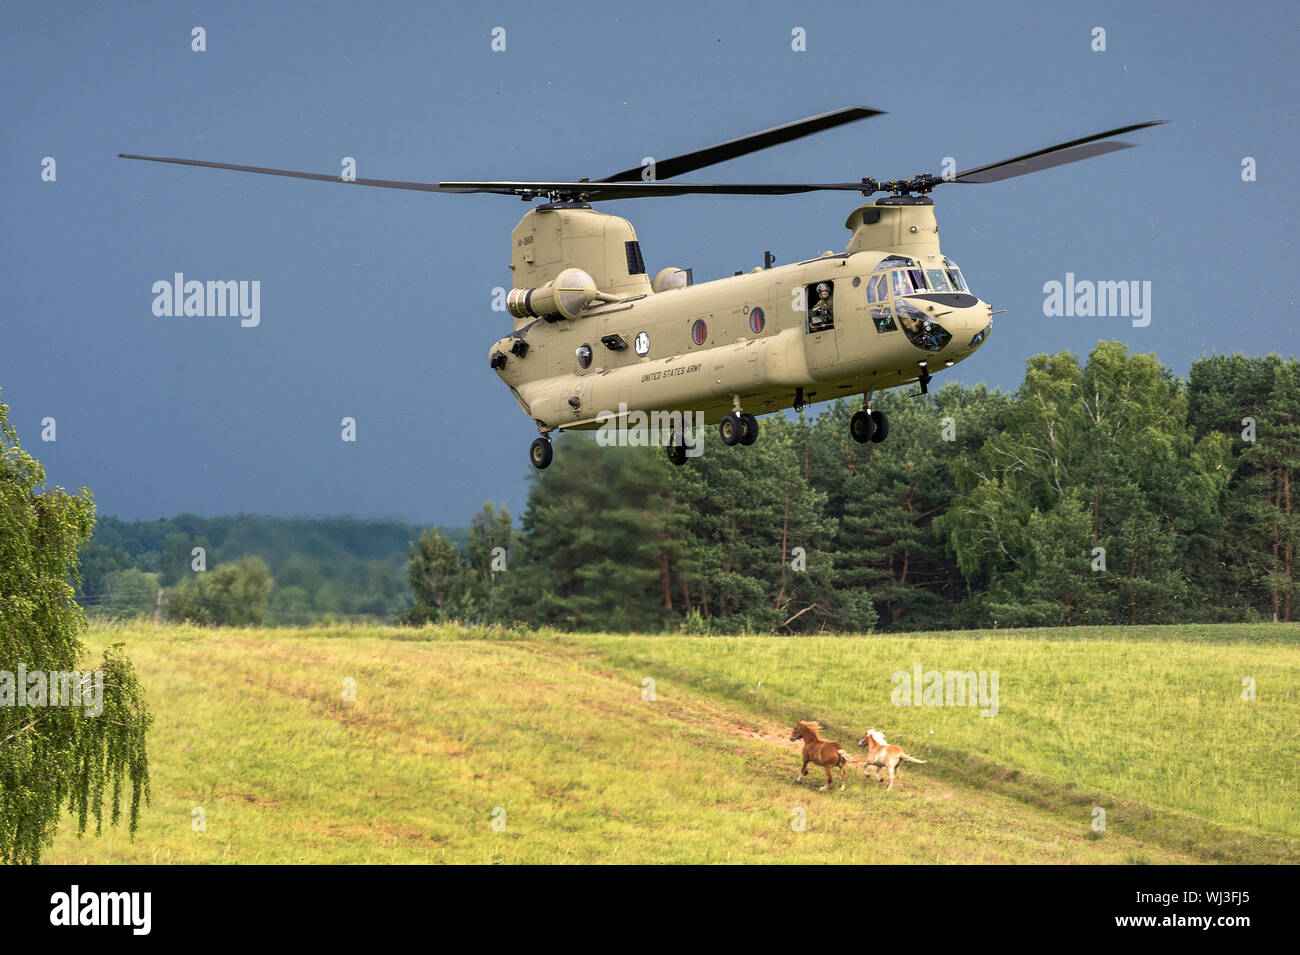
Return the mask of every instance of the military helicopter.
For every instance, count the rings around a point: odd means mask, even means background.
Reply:
[[[651,413],[671,423],[664,445],[673,464],[686,462],[689,415],[707,424],[718,423],[723,444],[748,446],[759,437],[758,415],[852,394],[863,395],[863,408],[851,417],[850,434],[858,443],[884,441],[889,420],[870,405],[875,392],[916,382],[924,394],[935,372],[967,359],[989,339],[995,309],[971,292],[958,265],[941,252],[931,190],[944,183],[990,183],[1128,148],[1113,137],[1162,123],[1157,120],[1121,127],[944,176],[923,173],[909,179],[831,183],[737,184],[672,183],[663,180],[883,113],[850,106],[594,180],[558,181],[445,181],[436,184],[357,178],[186,159],[120,154],[129,158],[370,186],[432,192],[501,194],[545,202],[528,210],[511,233],[512,288],[505,301],[514,329],[489,349],[489,362],[540,432],[529,448],[530,464],[542,470],[552,462],[551,432],[602,428]],[[778,268],[768,252],[763,267],[697,285],[690,269],[665,267],[650,279],[633,225],[621,217],[593,211],[590,203],[620,199],[693,195],[789,195],[818,191],[889,194],[852,210],[844,224],[852,234],[844,253],[829,252]]]

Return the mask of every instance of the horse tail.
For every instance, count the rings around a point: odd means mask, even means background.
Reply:
[[[902,759],[914,763],[926,763],[926,760],[915,758],[905,753],[900,754]]]

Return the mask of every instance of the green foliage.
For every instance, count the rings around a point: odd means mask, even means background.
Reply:
[[[498,510],[488,501],[473,519],[465,546],[461,548],[434,528],[424,532],[416,543],[410,544],[409,583],[415,595],[415,604],[399,618],[400,622],[415,624],[450,622],[491,623],[510,622],[517,600],[511,598],[510,577],[510,555],[517,541],[507,509]]]
[[[134,568],[109,572],[104,578],[102,608],[106,614],[117,619],[150,615],[155,612],[160,582],[158,574],[146,573]]]
[[[45,475],[39,463],[21,448],[4,404],[0,403],[0,800],[0,861],[34,864],[51,841],[65,807],[76,812],[80,834],[93,816],[100,833],[105,800],[111,805],[111,822],[118,825],[124,788],[131,788],[128,829],[134,836],[141,799],[148,799],[149,780],[145,740],[151,720],[131,664],[115,646],[104,653],[101,713],[92,701],[83,706],[55,705],[51,697],[28,698],[18,673],[50,675],[88,672],[78,665],[84,650],[78,634],[85,621],[74,599],[74,584],[79,581],[78,550],[91,535],[95,518],[93,499],[88,489],[71,496],[61,488],[44,490]]]
[[[849,402],[838,403],[818,418],[815,427],[815,472],[827,488],[829,508],[840,517],[834,546],[839,572],[836,585],[867,608],[878,606],[884,629],[949,628],[956,603],[965,595],[965,581],[932,525],[954,497],[951,464],[975,452],[997,428],[1009,399],[1000,392],[950,383],[925,396],[909,396],[894,390],[880,396],[874,406],[889,416],[889,438],[883,443],[857,444],[849,435],[849,420],[858,408]]]
[[[163,606],[164,614],[169,621],[193,623],[210,626],[246,626],[262,624],[273,584],[267,567],[260,557],[247,557],[236,563],[220,565],[212,570],[197,572],[165,592]]]
[[[669,466],[660,449],[644,448],[599,449],[588,434],[567,434],[557,441],[555,461],[548,470],[532,474],[528,508],[522,521],[525,544],[516,563],[515,591],[528,601],[520,616],[532,625],[551,625],[566,629],[656,629],[664,609],[671,601],[671,577],[665,577],[665,563],[672,560],[675,530],[687,516],[675,508],[667,487]]]
[[[1026,379],[999,428],[974,457],[953,463],[959,494],[937,525],[946,533],[964,575],[989,582],[980,606],[984,624],[1011,626],[1173,622],[1183,618],[1194,593],[1184,569],[1189,559],[1189,542],[1210,525],[1227,481],[1227,440],[1220,434],[1208,434],[1197,440],[1188,422],[1185,388],[1151,355],[1131,355],[1122,343],[1100,343],[1082,369],[1073,355],[1038,356],[1030,361]]]
[[[110,572],[132,568],[157,575],[164,589],[190,578],[193,547],[205,547],[208,567],[236,562],[249,555],[264,559],[276,584],[266,611],[267,621],[280,624],[305,624],[331,616],[389,621],[411,604],[412,593],[407,582],[408,542],[416,539],[422,528],[394,521],[366,521],[349,518],[277,518],[245,515],[211,518],[186,513],[166,520],[129,522],[102,517],[91,540],[82,549],[83,582],[77,599],[93,616],[120,617],[105,586]],[[468,527],[442,531],[452,542],[465,543]],[[278,596],[282,588],[296,588],[283,598]]]
[[[1265,618],[1290,621],[1300,605],[1300,589],[1295,564],[1300,545],[1300,498],[1296,485],[1300,469],[1300,362],[1273,354],[1258,358],[1237,354],[1205,358],[1192,365],[1189,384],[1191,421],[1198,434],[1223,433],[1231,439],[1231,477],[1219,520],[1199,544],[1201,559],[1193,571],[1211,597],[1212,605],[1223,619]]]

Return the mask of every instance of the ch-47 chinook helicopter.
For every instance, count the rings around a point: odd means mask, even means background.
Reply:
[[[942,177],[926,174],[902,180],[833,183],[735,184],[670,183],[663,180],[878,114],[877,110],[850,106],[594,180],[413,182],[355,178],[185,159],[128,155],[122,157],[362,185],[433,192],[502,194],[546,202],[527,211],[511,234],[513,286],[506,303],[515,328],[488,351],[490,364],[536,424],[540,435],[530,446],[530,463],[541,470],[553,460],[550,433],[564,429],[591,430],[638,412],[664,415],[674,424],[665,448],[672,463],[683,464],[687,456],[683,422],[688,414],[719,425],[724,445],[751,445],[759,434],[755,416],[849,394],[863,394],[864,407],[851,418],[850,433],[857,442],[882,442],[889,431],[885,414],[870,407],[873,392],[916,382],[924,394],[934,372],[968,358],[990,337],[994,309],[971,292],[959,268],[941,252],[931,190],[944,182],[990,183],[1130,147],[1112,137],[1161,123],[1157,120],[1118,128]],[[591,210],[592,202],[656,196],[712,195],[786,195],[818,191],[889,194],[852,210],[844,224],[852,234],[846,249],[776,268],[768,253],[763,268],[695,285],[690,269],[666,268],[649,278],[634,229],[626,219]]]

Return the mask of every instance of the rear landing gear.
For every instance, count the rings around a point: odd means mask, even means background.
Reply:
[[[538,470],[544,470],[551,464],[553,457],[553,447],[548,437],[537,437],[531,444],[529,455],[532,466]]]
[[[685,464],[687,457],[687,451],[684,436],[674,428],[670,435],[669,440],[665,448],[668,459],[673,465],[679,467]]]
[[[738,443],[744,446],[749,446],[755,443],[759,434],[759,425],[754,415],[741,411],[740,395],[732,395],[733,409],[731,413],[723,417],[719,425],[720,435],[724,445],[733,446]]]
[[[725,416],[721,421],[719,427],[720,435],[724,445],[731,446],[738,444],[745,446],[753,445],[757,440],[759,433],[759,425],[756,418],[752,414],[734,412]]]
[[[740,416],[733,412],[728,414],[722,418],[719,427],[720,436],[724,445],[733,446],[740,442],[743,434],[743,425]]]

